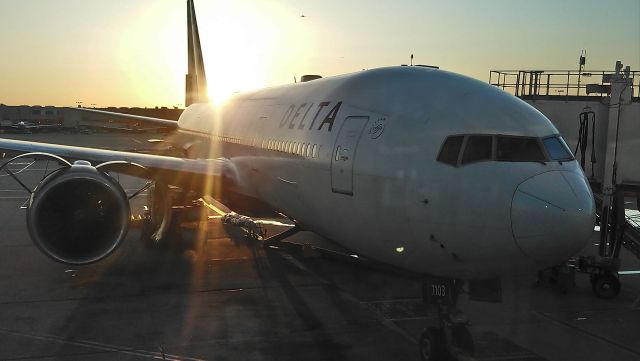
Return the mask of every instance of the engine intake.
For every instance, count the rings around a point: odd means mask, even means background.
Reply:
[[[71,166],[52,173],[43,180],[32,194],[27,212],[28,230],[35,245],[48,256],[59,262],[76,265],[89,264],[103,259],[109,255],[121,244],[127,233],[130,220],[130,208],[128,199],[122,187],[107,174],[91,166],[89,162],[78,161]]]

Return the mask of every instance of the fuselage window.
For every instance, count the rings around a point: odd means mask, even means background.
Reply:
[[[548,138],[542,140],[542,141],[549,155],[551,160],[562,161],[570,161],[574,159],[573,155],[564,141],[561,136],[555,136]]]
[[[506,161],[525,162],[529,161],[533,162],[538,161],[538,162],[547,160],[539,144],[538,139],[530,137],[519,137],[497,136],[497,155],[496,160],[501,161]]]
[[[312,158],[316,158],[317,156],[317,144],[314,144],[312,148]]]
[[[310,145],[309,143],[305,143],[304,149],[303,152],[303,156],[309,157],[309,153]]]
[[[461,162],[461,164],[465,164],[473,162],[492,160],[492,141],[493,137],[484,135],[473,135],[468,137],[467,141]]]
[[[446,139],[442,147],[439,155],[437,159],[440,162],[456,166],[461,146],[463,142],[464,136],[451,136]]]

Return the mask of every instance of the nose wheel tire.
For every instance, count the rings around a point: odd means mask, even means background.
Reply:
[[[610,272],[605,272],[605,273],[594,275],[591,281],[592,285],[592,289],[595,294],[599,297],[605,299],[610,299],[614,298],[619,294],[620,290],[620,282],[618,278],[614,273]]]
[[[420,355],[422,361],[443,361],[447,359],[447,356],[445,342],[445,338],[442,331],[436,328],[430,327],[423,332],[420,338]]]

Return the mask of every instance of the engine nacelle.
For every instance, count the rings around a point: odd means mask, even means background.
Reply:
[[[56,171],[45,178],[32,194],[27,212],[28,230],[35,245],[48,256],[59,262],[76,265],[87,264],[101,260],[111,254],[122,242],[128,231],[131,213],[128,198],[121,186],[107,174],[83,161],[77,161],[70,167]]]

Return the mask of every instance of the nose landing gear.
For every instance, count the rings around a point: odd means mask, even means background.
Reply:
[[[426,304],[436,305],[438,310],[438,327],[429,327],[424,330],[419,340],[420,356],[422,361],[469,360],[475,353],[475,348],[473,337],[468,328],[470,323],[467,315],[456,308],[458,295],[464,282],[457,280],[430,278],[423,282],[423,299]]]

